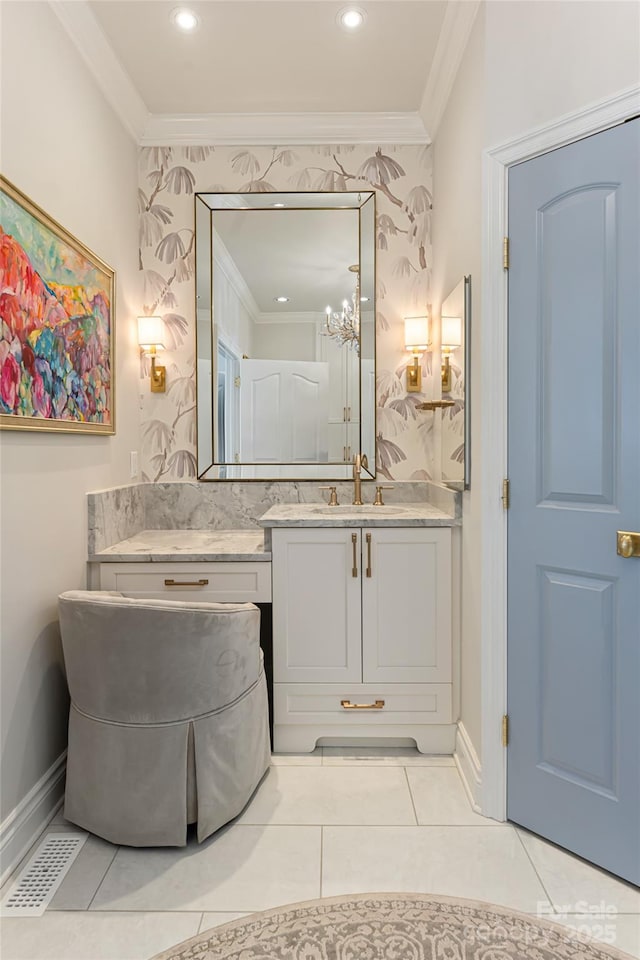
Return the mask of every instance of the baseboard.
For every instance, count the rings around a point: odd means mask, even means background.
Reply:
[[[482,813],[482,772],[480,762],[474,747],[463,724],[459,721],[457,732],[454,759],[462,780],[465,789],[473,809],[477,813]]]
[[[56,760],[29,792],[0,825],[0,885],[4,883],[46,827],[61,805],[63,797],[66,762],[66,749]]]

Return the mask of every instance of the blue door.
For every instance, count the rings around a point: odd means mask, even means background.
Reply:
[[[635,120],[513,167],[509,175],[509,471],[512,504],[508,515],[508,708],[510,732],[508,755],[508,818],[631,882],[640,883],[640,557],[617,554],[618,531],[640,532],[640,120]]]

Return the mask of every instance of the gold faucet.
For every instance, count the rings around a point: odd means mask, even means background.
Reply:
[[[364,505],[361,496],[361,468],[368,469],[368,462],[366,454],[358,453],[353,457],[353,471],[354,493],[352,504],[355,505]]]

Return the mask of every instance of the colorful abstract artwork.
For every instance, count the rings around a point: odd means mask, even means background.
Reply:
[[[0,427],[7,429],[22,429],[111,434],[115,433],[113,366],[114,326],[114,272],[6,180],[0,177]]]

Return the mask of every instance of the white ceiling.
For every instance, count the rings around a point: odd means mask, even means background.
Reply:
[[[316,320],[321,320],[327,304],[339,311],[343,299],[349,299],[355,288],[356,278],[347,268],[359,260],[359,211],[354,209],[343,210],[215,211],[214,225],[249,289],[261,313],[281,315],[284,320],[290,314],[313,313]],[[289,296],[289,302],[282,304],[273,301],[276,296]]]
[[[348,33],[337,24],[337,13],[349,4],[332,0],[48,0],[106,96],[139,142],[281,143],[328,142],[429,142],[446,103],[480,0],[359,0],[354,4],[366,13],[363,27]],[[188,35],[176,29],[169,15],[178,6],[187,6],[200,18],[199,29]]]
[[[346,4],[327,0],[270,0],[213,0],[183,3],[201,19],[198,29],[189,35],[177,30],[169,18],[178,3],[158,0],[105,0],[89,3],[117,56],[151,113],[200,113],[417,111],[420,106],[446,8],[445,0],[381,0],[366,3],[365,25],[349,34],[335,22],[338,13]]]

